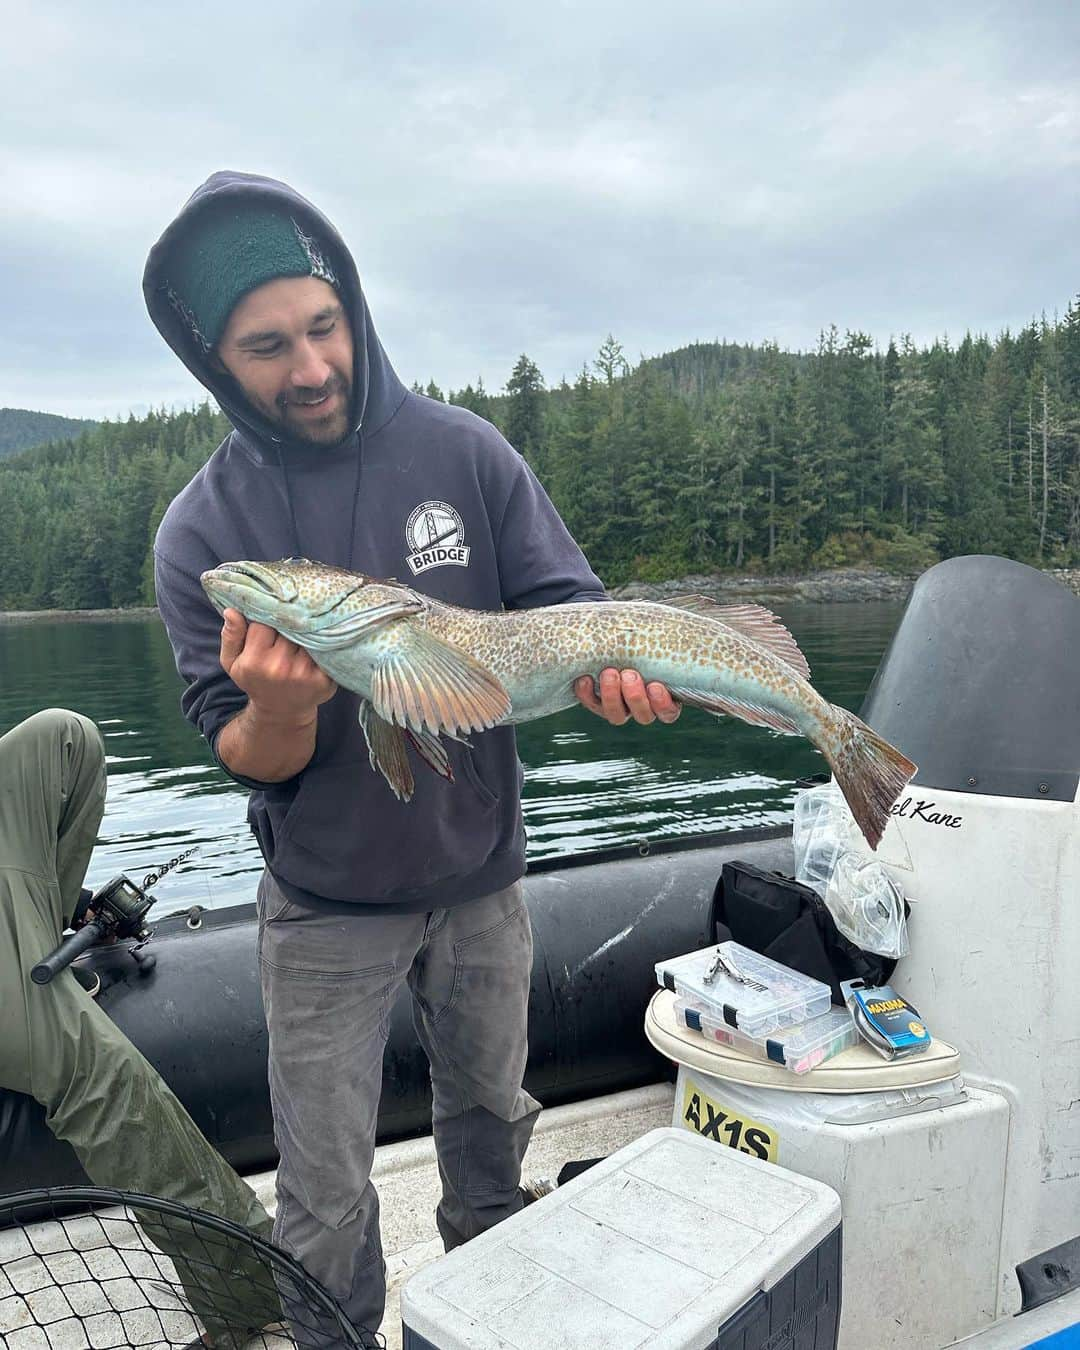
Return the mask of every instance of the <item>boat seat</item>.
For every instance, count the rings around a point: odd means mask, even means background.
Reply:
[[[960,1054],[952,1045],[935,1038],[926,1052],[896,1061],[887,1061],[868,1045],[860,1042],[804,1074],[796,1074],[781,1066],[749,1056],[738,1049],[708,1038],[680,1024],[674,1010],[676,995],[668,990],[658,990],[651,1000],[645,1016],[645,1033],[652,1046],[672,1061],[719,1079],[760,1087],[791,1092],[836,1093],[880,1092],[937,1082],[955,1077],[960,1072]]]

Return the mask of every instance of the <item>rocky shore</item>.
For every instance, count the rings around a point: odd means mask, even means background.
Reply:
[[[759,603],[810,602],[844,603],[905,600],[909,594],[916,578],[912,576],[903,576],[873,568],[847,568],[816,572],[786,575],[754,574],[730,575],[726,574],[696,575],[658,583],[633,583],[612,589],[613,599],[661,599],[680,594],[702,594],[732,601],[740,599]]]
[[[700,574],[657,583],[635,582],[610,590],[614,599],[664,599],[675,595],[702,594],[729,601],[742,600],[766,604],[802,602],[821,603],[857,603],[906,600],[917,577],[900,575],[873,568],[846,568],[790,575],[746,574]],[[154,616],[158,611],[150,607],[110,610],[78,610],[0,611],[0,623],[28,623],[64,619],[76,621],[108,621]],[[1047,569],[1046,573],[1080,597],[1080,568],[1067,569]]]
[[[612,589],[612,597],[619,599],[664,599],[677,594],[703,594],[726,600],[742,599],[763,604],[793,602],[843,603],[906,600],[917,579],[916,575],[904,576],[873,568],[847,568],[792,575],[699,575],[657,583],[633,583]],[[1046,569],[1048,575],[1080,597],[1080,568]]]
[[[0,611],[0,625],[7,623],[30,623],[52,621],[59,619],[78,622],[93,621],[113,621],[131,619],[140,619],[157,615],[157,607],[132,607],[116,609],[63,610],[59,609],[24,611]]]
[[[1072,568],[1070,569],[1047,569],[1049,575],[1059,582],[1076,595],[1080,596],[1080,568]]]

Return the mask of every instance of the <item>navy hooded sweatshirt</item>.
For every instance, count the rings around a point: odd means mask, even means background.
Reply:
[[[221,620],[200,587],[200,574],[224,562],[304,556],[381,578],[396,577],[424,593],[453,604],[492,610],[604,598],[603,589],[529,467],[490,424],[469,412],[410,392],[399,381],[376,334],[352,258],[336,230],[313,206],[285,185],[265,178],[223,171],[199,188],[151,251],[144,275],[144,293],[153,322],[176,353],[215,398],[235,428],[166,511],[154,542],[157,600],[186,689],[180,706],[214,750],[223,725],[245,707],[246,698],[219,663]],[[315,907],[361,905],[382,913],[428,911],[492,893],[516,881],[525,870],[520,771],[512,727],[470,736],[472,749],[446,740],[456,782],[449,783],[414,758],[416,790],[411,803],[398,802],[379,773],[370,767],[355,694],[342,688],[319,709],[315,753],[303,772],[283,783],[242,781],[251,791],[247,817],[268,867],[289,898]],[[170,295],[170,256],[195,214],[230,198],[248,201],[255,197],[287,213],[320,247],[334,273],[355,339],[352,433],[336,447],[293,442],[248,402],[236,381],[212,367]]]

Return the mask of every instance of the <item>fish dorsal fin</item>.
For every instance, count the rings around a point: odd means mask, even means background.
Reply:
[[[754,604],[722,605],[710,597],[695,594],[675,597],[662,603],[719,621],[768,650],[783,660],[804,678],[809,678],[810,672],[809,666],[796,641],[779,617],[763,606]]]
[[[804,734],[803,730],[791,719],[773,709],[731,696],[707,695],[698,690],[670,685],[670,692],[682,702],[702,709],[716,716],[729,715],[753,725],[763,726],[787,734]]]
[[[408,802],[413,795],[414,779],[405,749],[405,734],[400,727],[394,726],[378,715],[368,700],[362,698],[359,708],[359,719],[368,747],[370,765],[381,773],[400,802]]]
[[[467,653],[422,628],[403,634],[392,650],[375,667],[370,693],[377,712],[388,721],[415,731],[447,732],[453,735],[487,729],[502,721],[511,711],[510,697],[496,676]]]

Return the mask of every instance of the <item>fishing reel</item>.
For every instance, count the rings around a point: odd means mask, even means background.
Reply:
[[[145,924],[145,916],[156,900],[147,890],[124,874],[114,878],[95,891],[78,907],[76,914],[92,912],[93,917],[88,920],[31,970],[31,980],[38,985],[47,984],[74,960],[91,947],[113,939],[136,938],[136,944],[129,952],[138,965],[140,974],[147,974],[156,965],[156,956],[143,950],[153,933]]]

